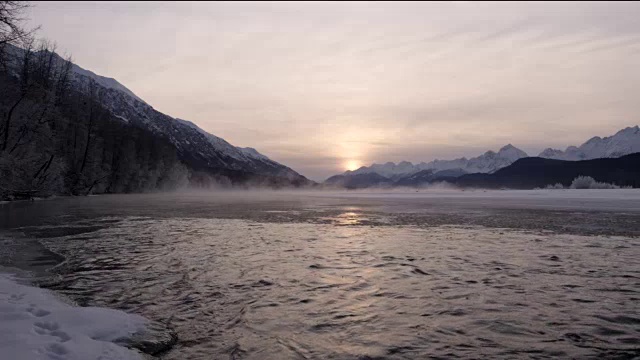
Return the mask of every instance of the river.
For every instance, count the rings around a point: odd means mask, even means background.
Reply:
[[[544,190],[532,191],[311,192],[250,192],[111,195],[0,204],[2,264],[31,270],[38,284],[70,297],[76,304],[117,308],[164,323],[178,334],[178,345],[160,356],[164,359],[392,359],[463,358],[633,358],[640,355],[640,193],[636,190]]]

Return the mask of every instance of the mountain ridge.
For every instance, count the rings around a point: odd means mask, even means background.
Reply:
[[[483,174],[479,173],[463,175],[454,179],[448,179],[452,183],[463,188],[496,188],[527,189],[540,188],[560,183],[567,188],[574,179],[580,176],[589,176],[597,181],[612,184],[619,186],[640,187],[640,153],[633,153],[615,158],[600,158],[576,161],[552,159],[537,157],[529,157],[520,159],[509,166],[490,174]]]
[[[209,168],[214,171],[220,168],[283,178],[298,183],[312,183],[308,179],[288,167],[273,160],[253,149],[253,151],[235,146],[225,140],[206,131],[190,121],[172,117],[162,113],[136,95],[115,79],[102,76],[73,63],[72,70],[78,88],[85,92],[89,91],[90,86],[100,86],[100,100],[112,113],[116,117],[127,123],[133,122],[169,139],[177,148],[180,155],[190,165],[201,168]]]
[[[578,160],[586,160],[598,158],[614,158],[637,152],[640,152],[640,127],[637,125],[624,128],[618,131],[613,135],[602,138],[598,136],[594,136],[579,146],[569,146],[563,151],[558,149],[548,148],[544,149],[538,156],[544,158],[575,161]]]
[[[409,175],[425,170],[431,170],[438,171],[459,169],[467,173],[478,172],[491,172],[510,164],[516,160],[528,156],[525,152],[517,148],[511,144],[507,144],[496,151],[490,150],[478,156],[470,158],[463,157],[451,160],[442,160],[436,159],[428,163],[423,162],[416,164],[407,161],[403,161],[397,164],[390,162],[383,164],[373,164],[368,167],[364,166],[356,170],[343,172],[343,175],[350,175],[370,173],[374,172],[382,176],[390,178],[397,178]]]
[[[237,147],[220,138],[205,131],[193,123],[166,115],[158,111],[116,80],[96,74],[60,57],[46,41],[36,46],[24,49],[8,44],[0,54],[0,88],[4,91],[0,101],[0,113],[4,114],[0,126],[0,199],[27,199],[36,196],[142,192],[172,190],[184,187],[210,188],[219,187],[298,187],[316,184],[290,168],[270,159],[253,148]]]
[[[375,163],[369,166],[364,166],[356,170],[344,172],[340,175],[349,176],[358,174],[375,173],[391,180],[396,181],[403,179],[402,183],[408,183],[412,182],[410,175],[417,174],[429,169],[436,173],[446,170],[454,170],[450,177],[456,177],[468,173],[492,173],[511,164],[520,159],[529,157],[526,153],[509,143],[497,151],[489,150],[478,156],[470,158],[464,157],[448,160],[435,159],[427,163],[423,162],[416,164],[406,161],[402,161],[398,163],[390,162],[382,164]],[[619,157],[640,151],[640,127],[636,125],[619,130],[613,135],[605,137],[594,136],[578,147],[574,146],[568,146],[565,151],[549,148],[542,151],[537,157],[573,161]],[[421,179],[433,178],[433,174],[423,173]]]

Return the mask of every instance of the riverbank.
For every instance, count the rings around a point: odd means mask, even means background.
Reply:
[[[65,261],[65,257],[46,249],[38,240],[0,235],[0,255],[2,260],[0,264],[0,353],[8,359],[34,359],[89,360],[93,359],[110,360],[149,359],[154,355],[168,350],[177,342],[176,334],[165,326],[141,316],[114,309],[102,307],[78,307],[72,300],[52,291],[34,286],[39,281],[50,276],[49,270]]]
[[[141,351],[129,348],[135,339],[148,336],[147,326],[151,322],[144,317],[117,310],[97,307],[77,307],[64,302],[59,296],[47,290],[24,284],[25,279],[5,272],[0,272],[0,353],[8,359],[43,359],[47,358],[88,360],[93,359],[110,360],[138,360],[146,358]]]

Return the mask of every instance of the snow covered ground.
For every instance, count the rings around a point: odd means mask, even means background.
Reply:
[[[20,278],[0,271],[0,358],[27,360],[33,359],[78,360],[123,360],[144,359],[142,354],[121,345],[131,338],[133,334],[145,332],[148,320],[143,317],[112,309],[93,307],[76,307],[68,304],[52,292],[23,284]]]

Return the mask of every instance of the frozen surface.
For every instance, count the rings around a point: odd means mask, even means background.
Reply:
[[[54,294],[46,290],[21,284],[14,276],[0,272],[0,358],[27,360],[31,359],[106,360],[138,360],[144,358],[137,352],[116,344],[135,333],[144,332],[147,320],[139,315],[128,314],[117,310],[94,307],[74,307],[62,301]]]

